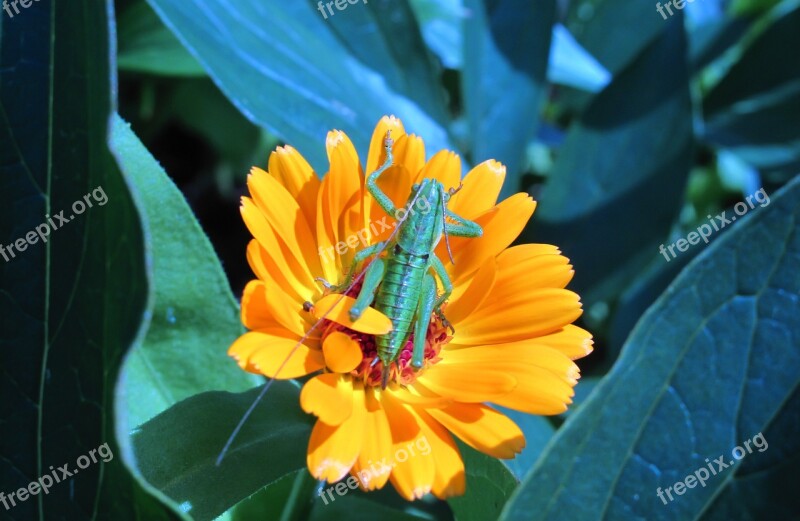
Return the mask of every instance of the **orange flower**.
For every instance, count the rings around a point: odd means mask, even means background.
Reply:
[[[463,180],[463,188],[449,199],[448,209],[482,226],[481,238],[449,237],[454,263],[450,262],[443,239],[434,252],[445,265],[455,289],[443,309],[454,333],[435,315],[416,319],[428,321],[424,367],[416,372],[410,367],[411,339],[391,366],[388,387],[381,389],[382,364],[376,360],[375,335],[386,334],[393,326],[387,317],[370,307],[353,323],[347,312],[360,288],[352,287],[346,295],[328,294],[317,278],[340,284],[357,251],[390,237],[397,221],[382,210],[365,188],[364,172],[374,172],[385,160],[384,137],[392,131],[394,163],[380,178],[380,186],[399,209],[406,205],[412,184],[424,178],[435,178],[447,188],[459,186],[462,163],[454,153],[441,150],[426,163],[423,140],[406,133],[400,121],[393,117],[382,117],[374,132],[365,169],[348,137],[340,131],[329,132],[326,145],[331,168],[321,182],[303,157],[289,145],[271,153],[267,172],[254,167],[247,181],[251,196],[242,198],[242,216],[253,237],[246,254],[257,279],[247,285],[242,300],[242,321],[249,330],[228,349],[244,370],[284,379],[320,372],[304,385],[300,398],[302,409],[319,417],[309,440],[307,464],[314,477],[335,483],[350,474],[359,478],[359,485],[366,490],[380,489],[389,481],[409,501],[430,492],[441,498],[464,493],[464,465],[452,434],[475,449],[498,458],[512,458],[526,445],[522,431],[487,402],[534,414],[551,415],[566,411],[580,372],[573,361],[592,352],[591,334],[571,324],[581,315],[580,296],[564,288],[574,275],[570,264],[554,245],[530,244],[509,247],[533,213],[536,203],[522,192],[496,204],[506,167],[491,159],[473,168]]]

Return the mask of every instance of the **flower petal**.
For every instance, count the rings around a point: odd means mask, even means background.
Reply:
[[[530,340],[532,344],[537,345],[548,346],[561,352],[573,360],[581,358],[592,352],[593,348],[592,334],[585,330],[575,325],[570,324],[559,330],[548,335],[538,337]]]
[[[324,373],[313,378],[304,384],[300,396],[300,404],[305,412],[317,416],[321,422],[333,426],[339,425],[349,418],[352,413],[353,405],[353,387],[350,379],[336,373]]]
[[[371,388],[366,390],[366,407],[365,432],[370,433],[363,438],[363,444],[356,463],[350,473],[359,479],[361,488],[365,490],[372,490],[381,489],[388,481],[391,471],[391,466],[380,465],[381,460],[390,454],[393,446],[392,435],[388,418],[379,398],[381,391]]]
[[[450,198],[448,208],[455,213],[467,219],[471,220],[492,208],[496,203],[506,176],[506,166],[494,160],[487,160],[473,168],[464,178],[462,189]]]
[[[317,196],[321,183],[318,177],[304,157],[291,146],[287,145],[278,148],[270,154],[268,171],[291,195],[298,203],[305,217],[307,223],[312,226],[316,221],[316,210]]]
[[[458,324],[453,341],[463,345],[480,345],[506,343],[549,334],[569,325],[581,315],[581,305],[579,295],[567,290],[547,288],[530,290],[523,288],[505,301],[490,301],[491,297],[478,309]]]
[[[461,181],[461,160],[459,156],[453,152],[448,150],[441,150],[435,154],[426,164],[423,168],[421,174],[421,178],[430,178],[438,180],[443,186],[445,190],[458,187]]]
[[[276,321],[266,300],[266,286],[261,280],[251,280],[245,287],[241,301],[241,319],[246,328],[250,330],[257,330],[281,328],[282,326]]]
[[[266,220],[290,251],[300,255],[313,274],[320,271],[319,260],[316,244],[311,232],[311,223],[307,222],[305,216],[298,203],[292,196],[274,177],[269,175],[261,169],[254,167],[247,179],[247,184],[252,198],[261,214]]]
[[[245,359],[254,370],[270,378],[287,379],[300,377],[321,369],[325,366],[321,350],[311,348],[304,344],[298,344],[299,339],[285,338],[262,332],[252,331],[241,336],[229,347],[228,354],[240,362]]]
[[[380,119],[373,132],[370,145],[366,166],[366,171],[367,175],[373,172],[384,163],[386,158],[385,147],[385,139],[388,131],[391,131],[391,137],[396,144],[401,137],[406,135],[403,125],[401,120],[392,115],[390,116],[384,116]]]
[[[491,401],[513,390],[517,383],[516,379],[505,372],[492,370],[483,370],[477,367],[470,367],[463,365],[446,365],[440,362],[428,368],[415,382],[415,387],[427,391],[462,402],[480,402]]]
[[[412,458],[409,453],[410,448],[414,446],[423,446],[426,441],[421,426],[422,420],[413,408],[401,404],[388,395],[383,395],[382,402],[386,410],[392,433],[393,445],[393,450],[388,459],[392,469],[390,480],[399,494],[409,501],[420,498],[431,491],[436,472],[434,459],[430,457],[417,455]]]
[[[293,289],[305,291],[300,288],[315,288],[316,284],[303,257],[299,257],[281,240],[253,201],[247,197],[242,197],[240,211],[247,227],[255,239],[271,255],[261,256],[261,265],[254,265],[251,260],[251,266],[256,273],[262,266],[270,278],[264,281],[274,280],[288,290]]]
[[[447,306],[445,314],[448,319],[452,324],[457,325],[464,320],[478,308],[486,299],[490,295],[497,276],[497,264],[495,258],[490,256],[477,272],[473,278],[465,285],[466,289],[458,295],[454,292]]]
[[[515,423],[503,414],[487,406],[479,404],[464,404],[456,403],[447,408],[426,410],[430,415],[463,441],[472,447],[493,457],[504,459],[511,459],[525,447],[525,439],[523,433]]]
[[[421,447],[417,444],[416,448],[421,451],[420,455],[425,456],[429,455],[434,459],[436,472],[431,492],[441,499],[461,495],[465,492],[466,485],[465,468],[459,449],[449,432],[438,422],[425,412],[417,409],[419,416],[422,421],[420,425],[423,435],[420,439],[425,441],[425,445]]]
[[[489,257],[495,257],[515,240],[533,214],[536,204],[526,193],[519,193],[508,198],[489,211],[474,219],[483,228],[483,235],[477,238],[449,237],[455,263],[446,265],[454,283],[458,283],[464,280],[474,273]],[[441,260],[448,258],[444,239],[437,246],[436,253]]]
[[[340,425],[334,427],[317,420],[310,437],[307,458],[307,466],[314,477],[332,483],[338,481],[347,475],[351,468],[355,463],[362,446],[365,430],[365,419],[366,413],[363,387],[356,382],[353,389],[352,414]]]
[[[326,364],[329,369],[336,373],[348,373],[353,370],[361,363],[363,356],[359,343],[346,334],[338,331],[329,334],[325,339],[322,346]]]
[[[349,316],[349,311],[355,303],[355,299],[345,295],[337,294],[331,294],[322,298],[314,304],[313,313],[319,319],[324,318],[359,332],[374,335],[386,334],[392,330],[391,320],[383,314],[371,307],[366,308],[361,316],[354,323]]]

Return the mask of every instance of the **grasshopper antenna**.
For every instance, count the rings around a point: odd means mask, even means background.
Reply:
[[[220,466],[224,458],[238,434],[255,409],[291,358],[303,343],[322,322],[339,304],[344,298],[350,289],[360,282],[373,262],[379,257],[383,250],[378,252],[353,280],[349,288],[343,292],[339,298],[309,329],[297,343],[283,361],[276,371],[273,377],[268,380],[257,397],[245,413],[227,440],[216,460],[215,465]],[[396,226],[390,235],[387,239],[387,245],[400,230],[400,226]],[[420,195],[419,191],[411,201],[410,206],[414,204]],[[399,222],[400,225],[408,218],[407,212]],[[304,309],[311,310],[308,305],[304,303]]]

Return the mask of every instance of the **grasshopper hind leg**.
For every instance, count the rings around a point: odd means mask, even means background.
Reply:
[[[413,352],[412,353],[411,365],[416,371],[424,366],[425,345],[426,337],[431,315],[434,311],[436,305],[437,287],[434,277],[427,273],[423,281],[423,286],[418,305],[416,322],[414,328]]]

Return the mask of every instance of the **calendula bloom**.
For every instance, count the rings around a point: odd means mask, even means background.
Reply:
[[[453,435],[475,449],[498,458],[513,458],[525,445],[524,435],[515,423],[488,403],[543,416],[562,413],[570,403],[580,371],[573,361],[592,352],[592,339],[588,332],[572,324],[581,314],[580,296],[564,288],[573,276],[572,266],[555,246],[540,244],[511,245],[532,215],[537,204],[523,192],[497,203],[506,168],[492,159],[475,167],[464,177],[462,189],[449,198],[448,209],[481,225],[481,238],[448,237],[454,262],[450,262],[444,239],[434,251],[444,264],[455,288],[442,310],[452,329],[437,315],[416,318],[428,321],[423,368],[415,371],[410,365],[413,334],[389,369],[388,386],[381,387],[382,363],[376,359],[375,337],[393,329],[390,319],[370,307],[354,323],[347,312],[360,288],[358,283],[343,294],[330,294],[317,278],[340,285],[358,250],[387,239],[408,211],[425,211],[426,200],[407,207],[413,184],[425,178],[437,179],[446,189],[458,187],[462,180],[459,156],[443,150],[426,162],[423,140],[406,133],[400,120],[385,116],[375,128],[366,165],[362,166],[352,143],[342,131],[329,132],[326,143],[330,169],[321,181],[299,153],[287,145],[270,154],[268,172],[254,167],[247,181],[251,197],[243,197],[241,211],[252,237],[246,256],[257,278],[246,286],[242,300],[242,321],[249,330],[232,345],[228,353],[247,371],[284,379],[318,373],[303,386],[300,406],[318,417],[308,444],[307,463],[312,476],[333,483],[353,474],[365,490],[381,489],[388,481],[409,501],[430,492],[441,498],[464,493],[465,468]],[[375,171],[385,160],[384,138],[392,131],[394,163],[379,179],[380,188],[395,202],[399,215],[386,215],[365,188],[365,174]]]

